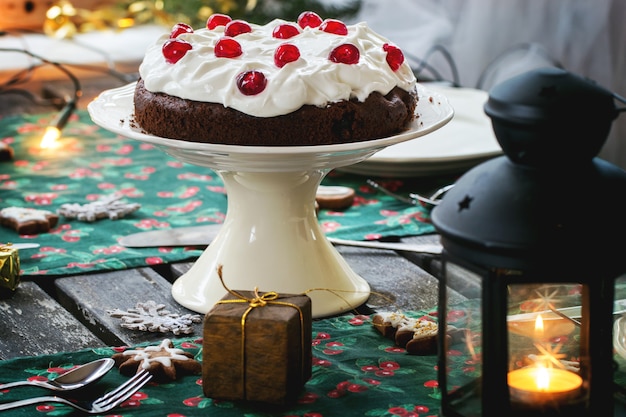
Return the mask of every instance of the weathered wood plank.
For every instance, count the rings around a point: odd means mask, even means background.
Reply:
[[[107,311],[118,308],[123,311],[137,307],[137,303],[144,303],[150,301],[165,305],[165,310],[179,315],[188,314],[197,314],[178,304],[171,295],[171,285],[165,278],[148,268],[143,268],[99,274],[66,277],[55,280],[59,301],[94,333],[107,344],[112,346],[133,345],[144,342],[159,342],[165,338],[181,337],[186,335],[175,335],[171,332],[164,333],[133,330],[121,327],[121,320],[110,315]],[[193,334],[201,336],[202,332],[202,322],[193,324]]]
[[[428,309],[436,306],[438,301],[438,280],[432,275],[402,256],[393,251],[350,247],[337,246],[337,249],[354,271],[370,284],[372,293],[365,307],[358,310],[366,312],[368,308],[376,310],[388,310],[392,309],[405,310],[413,310]],[[175,278],[187,272],[194,263],[172,264],[172,272]],[[450,296],[455,300],[462,299],[453,292]],[[427,263],[423,258],[420,263]]]
[[[7,359],[24,356],[32,356],[67,351],[72,351],[90,347],[102,346],[103,342],[94,335],[70,313],[44,291],[33,281],[22,281],[15,292],[10,298],[0,299],[0,359]]]

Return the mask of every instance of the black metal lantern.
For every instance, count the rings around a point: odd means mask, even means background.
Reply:
[[[432,219],[444,246],[439,305],[440,335],[438,370],[442,400],[441,415],[447,417],[557,416],[578,417],[625,415],[622,403],[615,398],[626,385],[626,331],[622,331],[621,314],[626,302],[626,172],[596,157],[607,137],[611,124],[622,109],[615,108],[616,96],[588,80],[559,69],[544,68],[519,75],[492,88],[485,108],[505,156],[494,158],[466,172],[433,211]],[[451,288],[466,298],[462,303],[451,305],[447,298]]]

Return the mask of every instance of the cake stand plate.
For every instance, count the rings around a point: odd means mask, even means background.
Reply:
[[[312,300],[313,318],[325,317],[349,311],[364,303],[370,295],[369,284],[354,272],[325,236],[319,225],[314,208],[316,191],[324,176],[332,169],[361,162],[385,147],[425,135],[438,129],[451,120],[454,112],[445,97],[418,86],[419,101],[416,111],[418,118],[407,131],[391,137],[369,141],[332,145],[279,147],[237,146],[189,142],[158,137],[143,133],[133,122],[133,94],[135,83],[105,91],[88,105],[89,114],[96,124],[119,135],[154,145],[180,161],[212,169],[222,178],[227,192],[228,206],[224,223],[218,235],[187,272],[174,281],[171,294],[179,304],[199,313],[206,313],[227,293],[216,271],[221,266],[225,286],[233,290],[275,291],[280,294],[307,294]]]

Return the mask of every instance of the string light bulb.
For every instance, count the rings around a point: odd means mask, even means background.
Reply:
[[[0,48],[0,52],[14,52],[26,54],[46,64],[54,66],[66,75],[72,82],[74,88],[73,97],[65,99],[66,103],[63,108],[46,129],[40,143],[40,148],[45,149],[55,148],[58,144],[58,140],[61,136],[61,131],[66,125],[70,117],[75,110],[79,99],[82,95],[82,91],[80,83],[76,76],[63,65],[57,62],[51,61],[29,51],[24,49],[10,48]]]
[[[58,146],[58,140],[60,139],[62,130],[66,125],[69,119],[76,107],[76,100],[70,100],[64,107],[62,110],[55,118],[46,129],[40,143],[40,148],[45,149],[52,149]]]

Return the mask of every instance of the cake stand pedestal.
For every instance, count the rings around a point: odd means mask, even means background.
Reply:
[[[281,147],[235,146],[188,142],[146,135],[137,129],[132,122],[134,83],[103,93],[87,107],[95,124],[127,137],[154,144],[180,161],[210,168],[220,175],[227,191],[228,205],[225,221],[218,235],[189,270],[174,282],[172,292],[174,299],[183,306],[202,314],[207,312],[227,293],[216,271],[221,266],[225,286],[233,290],[275,291],[280,294],[306,294],[311,298],[313,318],[318,318],[342,313],[356,308],[368,299],[370,292],[369,284],[354,272],[325,236],[318,223],[314,207],[317,188],[326,174],[332,169],[360,162],[387,146],[427,134],[446,124],[454,114],[445,98],[419,88],[418,119],[407,132],[388,138],[362,142],[333,145]]]

